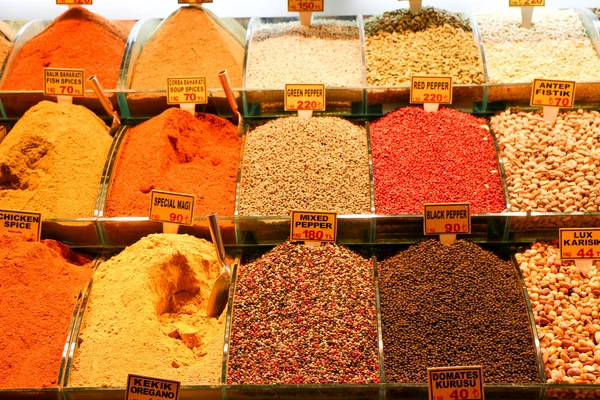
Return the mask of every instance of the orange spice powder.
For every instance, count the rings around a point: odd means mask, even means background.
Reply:
[[[43,69],[48,67],[57,68],[75,68],[84,69],[86,76],[96,75],[105,89],[116,89],[119,72],[128,34],[122,27],[78,6],[69,10],[59,16],[39,34],[24,44],[17,56],[2,89],[7,90],[43,90]]]

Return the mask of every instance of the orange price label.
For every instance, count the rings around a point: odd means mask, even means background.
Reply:
[[[299,211],[292,211],[291,216],[291,230],[290,237],[291,241],[308,241],[331,242],[335,242],[337,238],[337,213],[331,212]]]
[[[56,4],[59,5],[91,5],[93,4],[93,0],[56,0]]]
[[[532,91],[530,103],[531,106],[545,106],[567,108],[573,108],[575,95],[576,82],[572,81],[544,80],[546,79],[534,79],[532,86]]]
[[[545,0],[509,0],[509,6],[512,7],[516,7],[535,6],[545,6]]]
[[[44,68],[44,95],[61,96],[81,97],[85,95],[84,69],[68,69],[48,68]]]
[[[427,372],[428,376],[428,382],[429,400],[484,400],[483,377],[483,370],[481,366],[466,366],[464,367],[450,367],[428,368]]]
[[[167,78],[167,104],[207,104],[208,100],[207,98],[206,77],[176,77],[174,78]]]
[[[299,12],[303,11],[318,12],[324,12],[324,0],[288,0],[288,12]]]
[[[0,235],[5,234],[13,234],[22,235],[33,240],[38,241],[41,235],[42,221],[41,213],[36,212],[9,210],[0,210]]]
[[[561,228],[559,231],[559,241],[561,254],[561,258],[569,260],[578,259],[600,259],[600,228]]]
[[[325,86],[322,84],[286,84],[285,91],[285,111],[297,111],[301,110],[318,111],[325,111],[326,95]]]
[[[126,400],[146,400],[167,399],[178,400],[180,387],[180,382],[176,381],[130,374],[129,373],[127,380]]]
[[[211,3],[214,1],[212,0],[178,0],[178,4],[198,4],[207,3]]]
[[[454,234],[471,234],[471,226],[470,203],[441,203],[439,204],[424,204],[424,231],[425,235]]]
[[[443,104],[452,104],[452,76],[411,76],[410,103],[413,104],[422,104],[426,103]]]
[[[154,221],[167,222],[183,225],[193,225],[193,216],[195,201],[195,196],[193,195],[169,192],[157,190],[152,190],[151,195],[150,214],[149,219]]]

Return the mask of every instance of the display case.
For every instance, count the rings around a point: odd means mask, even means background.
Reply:
[[[383,115],[398,108],[410,105],[410,84],[399,86],[378,86],[368,85],[366,88],[366,115]],[[453,101],[451,107],[467,112],[481,112],[485,110],[486,104],[486,85],[482,84],[478,85],[474,84],[458,84],[453,81]],[[482,43],[476,20],[470,15],[466,13],[459,13],[460,18],[469,21],[472,31],[474,43],[478,50],[481,62],[481,68],[485,82],[488,81],[487,67],[485,59],[485,55]],[[374,17],[370,16],[364,16],[365,20]]]
[[[497,82],[492,83],[488,76],[488,83],[486,86],[486,99],[484,111],[493,112],[506,109],[508,107],[516,106],[521,107],[529,107],[530,103],[532,82],[507,83]],[[600,82],[582,82],[578,81],[576,86],[575,105],[596,108],[600,105]],[[597,54],[600,58],[600,47],[599,24],[598,19],[589,9],[574,9],[578,16],[589,39]],[[484,54],[486,54],[485,41],[483,47]],[[540,76],[539,79],[544,79],[544,76]]]
[[[164,19],[155,19],[141,20],[132,31],[128,40],[118,85],[119,91],[119,102],[124,118],[137,120],[146,119],[159,114],[167,108],[177,106],[167,104],[166,81],[168,76],[164,76],[164,86],[151,89],[137,89],[132,87],[136,64],[147,43],[161,30],[165,24],[176,16],[178,9]],[[198,104],[195,111],[216,113],[225,117],[231,117],[231,110],[220,87],[206,87],[209,95],[209,102],[205,105]],[[233,19],[220,19],[207,9],[202,9],[204,13],[243,46],[245,34],[243,26]],[[188,28],[198,31],[206,28],[200,25]],[[236,96],[241,105],[241,97],[237,87]],[[205,54],[206,58],[214,55]],[[183,76],[180,72],[177,76]]]
[[[43,90],[2,90],[4,83],[7,78],[19,52],[25,43],[42,32],[53,21],[41,20],[32,20],[23,26],[16,35],[13,48],[6,60],[0,72],[0,110],[4,119],[15,120],[19,118],[29,109],[43,100],[56,101],[56,96],[45,96]],[[108,118],[110,117],[103,108],[91,89],[87,90],[84,97],[72,97],[73,104],[84,106],[103,118]],[[118,108],[116,89],[106,87],[105,91],[114,108]]]
[[[299,18],[294,17],[290,18],[252,18],[249,25],[246,41],[246,49],[243,78],[244,117],[266,117],[286,115],[284,108],[284,86],[276,87],[265,87],[250,80],[251,75],[256,73],[267,74],[268,71],[261,71],[258,66],[252,63],[253,58],[258,56],[253,54],[254,48],[253,44],[258,33],[271,29],[276,24],[287,24],[291,27],[300,25]],[[357,43],[360,47],[360,59],[347,61],[356,64],[360,78],[361,85],[356,87],[342,87],[331,84],[326,84],[326,111],[318,114],[345,115],[362,115],[364,111],[364,92],[363,88],[366,83],[365,71],[364,34],[363,20],[361,16],[350,16],[346,17],[313,17],[314,23],[327,25],[330,20],[332,24],[345,23],[358,29]],[[304,83],[311,83],[320,84],[324,82],[298,82],[294,70],[303,66],[295,65],[298,61],[292,59],[288,61],[281,61],[279,67],[284,70],[276,73],[280,75],[289,75],[289,84]],[[282,52],[275,56],[284,60],[289,55]],[[332,83],[336,79],[331,77]]]

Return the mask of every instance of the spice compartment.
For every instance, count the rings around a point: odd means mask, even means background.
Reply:
[[[489,73],[490,68],[488,65],[488,78],[486,88],[486,99],[484,111],[489,111],[491,112],[505,109],[512,106],[525,107],[529,107],[530,103],[532,82],[514,83],[491,83]],[[600,89],[600,82],[577,82],[575,97],[575,104],[598,108],[600,105],[599,99]],[[589,9],[572,9],[577,13],[585,31],[599,58],[600,56],[600,37],[598,29],[598,19]],[[484,54],[486,53],[485,46],[485,42],[482,42]]]
[[[251,64],[251,56],[254,50],[253,41],[256,34],[262,29],[276,23],[288,23],[299,24],[299,17],[273,18],[265,18],[253,17],[249,24],[246,39],[245,56],[243,74],[243,92],[244,116],[249,117],[268,117],[289,115],[284,110],[284,87],[254,87],[249,80],[250,68],[254,68]],[[315,114],[347,115],[364,115],[364,86],[366,82],[365,71],[364,29],[362,16],[340,17],[320,17],[314,16],[312,21],[352,22],[353,26],[358,28],[358,39],[361,49],[361,59],[355,61],[360,67],[361,78],[362,84],[355,87],[338,87],[326,84],[326,111]],[[285,83],[313,83],[318,84],[324,82],[305,82],[291,81]],[[293,69],[294,66],[286,64],[285,68]],[[281,53],[281,57],[286,57],[290,54]],[[292,71],[287,75],[293,75]]]
[[[62,389],[64,379],[67,366],[68,358],[69,344],[72,338],[82,306],[88,294],[91,283],[91,280],[80,291],[74,304],[72,313],[62,352],[61,361],[57,374],[56,386],[51,388],[24,388],[0,389],[0,398],[8,400],[16,400],[25,398],[29,399],[50,400],[63,400]],[[97,267],[103,258],[103,254],[96,254],[91,262],[92,266],[92,272]]]
[[[8,56],[0,73],[0,106],[2,113],[2,118],[10,120],[14,120],[20,118],[25,112],[38,103],[43,100],[56,101],[56,96],[45,96],[43,90],[1,90],[21,49],[27,42],[35,37],[51,24],[52,21],[44,20],[33,20],[22,27],[15,38],[14,46],[9,56]],[[106,112],[91,89],[86,89],[85,93],[85,97],[73,97],[73,104],[84,106],[102,118],[112,118]],[[106,95],[113,105],[113,106],[118,111],[118,103],[116,93],[116,88],[112,88],[104,87]],[[85,71],[85,79],[90,76],[89,72]]]
[[[243,148],[243,161],[240,165],[240,178],[238,182],[239,193],[237,197],[236,210],[236,217],[239,227],[238,245],[275,245],[286,241],[290,234],[290,215],[268,215],[262,216],[240,215],[240,206],[242,202],[242,193],[246,178],[244,174],[249,162],[248,155],[248,136],[252,134],[253,130],[274,119],[265,119],[249,122],[246,127],[246,138]],[[368,169],[363,172],[368,175],[369,184],[368,193],[364,193],[369,199],[369,207],[370,213],[362,214],[338,214],[338,242],[345,244],[364,244],[372,242],[373,228],[372,214],[374,210],[374,202],[372,184],[373,179],[368,125],[362,120],[345,119],[360,127],[366,126],[366,156],[368,160]],[[277,202],[277,198],[265,197],[265,201]]]
[[[523,126],[520,132],[526,132],[528,142],[524,142],[522,138],[515,143],[509,118],[500,119],[500,114],[495,116],[498,120],[496,129],[490,121],[490,128],[497,146],[498,157],[503,171],[508,210],[505,214],[507,221],[505,241],[522,242],[546,238],[557,238],[559,229],[565,227],[592,227],[600,225],[600,212],[521,211],[516,207],[511,205],[511,201],[521,202],[532,201],[538,207],[544,208],[553,199],[560,199],[559,195],[547,196],[539,190],[544,189],[549,193],[556,189],[560,190],[571,189],[562,195],[568,200],[570,196],[578,193],[589,201],[586,205],[593,204],[593,187],[586,193],[581,191],[578,185],[569,185],[576,182],[572,174],[567,181],[564,177],[560,179],[567,187],[559,186],[554,177],[555,174],[567,174],[562,166],[555,167],[555,161],[560,157],[546,151],[549,149],[560,148],[553,143],[562,140],[565,136],[549,135],[549,127],[535,127],[542,116],[528,114],[529,109],[522,108],[510,109],[511,113],[510,117],[515,116],[520,124],[531,128],[527,129]],[[544,131],[548,139],[546,147],[542,149],[533,149],[533,143],[539,143],[539,134]],[[566,170],[573,172],[583,166],[591,165],[594,161],[590,159],[587,163],[582,155],[575,167]],[[528,172],[536,170],[541,163],[546,169],[530,176]],[[569,155],[559,160],[560,164],[576,160]],[[570,124],[572,115],[562,117],[566,124]],[[535,151],[536,159],[542,157],[542,161],[535,161],[531,153]],[[559,207],[563,207],[563,201],[557,201]],[[527,188],[534,181],[534,189]],[[505,129],[505,138],[502,133],[500,129]],[[572,129],[568,125],[562,130]],[[520,177],[512,179],[511,174]],[[508,159],[506,164],[502,158]],[[572,127],[578,124],[574,121]],[[521,161],[524,156],[527,161]],[[583,171],[582,176],[587,176]],[[544,186],[550,185],[549,189]],[[525,208],[523,204],[519,207]]]
[[[372,248],[379,264],[388,263],[393,259],[397,262],[409,263],[402,266],[396,265],[379,268],[379,289],[381,293],[381,308],[384,338],[383,356],[385,360],[393,353],[393,362],[398,364],[394,366],[386,365],[385,369],[386,379],[386,392],[394,397],[403,396],[413,396],[418,397],[427,396],[427,381],[414,382],[393,383],[394,377],[389,375],[394,374],[404,376],[404,369],[398,369],[398,365],[405,365],[401,360],[407,361],[396,348],[393,352],[388,346],[392,343],[397,343],[392,338],[400,333],[396,332],[386,335],[385,329],[397,328],[403,325],[410,326],[422,318],[424,325],[420,324],[418,329],[422,329],[418,335],[424,335],[426,320],[426,315],[417,308],[418,313],[414,315],[415,309],[403,309],[404,301],[390,308],[390,304],[385,304],[390,298],[410,291],[410,296],[417,298],[423,294],[422,289],[416,287],[435,285],[426,277],[411,283],[411,289],[405,288],[403,284],[393,279],[404,281],[406,274],[420,274],[420,272],[407,271],[423,267],[417,267],[418,262],[415,252],[418,246],[422,249],[430,247],[425,242],[420,245],[408,246],[387,246]],[[512,276],[506,276],[512,283],[506,280],[502,287],[507,283],[510,288],[514,283],[514,291],[511,297],[520,297],[521,309],[512,319],[519,326],[526,327],[530,340],[530,344],[524,344],[522,349],[514,349],[516,344],[513,340],[512,351],[523,352],[527,350],[528,354],[522,362],[527,361],[530,384],[524,378],[522,382],[500,383],[490,378],[490,368],[484,367],[484,381],[487,398],[489,388],[494,395],[511,396],[517,396],[521,398],[536,398],[541,394],[542,382],[545,382],[542,358],[530,302],[524,282],[513,254],[510,248],[496,245],[484,245],[479,247],[490,252],[502,262],[507,263],[512,272]],[[448,330],[437,320],[433,329],[439,330],[440,337],[436,337],[442,352],[449,351],[455,355],[449,358],[453,360],[456,356],[456,347],[461,348],[455,341],[448,342],[442,338],[446,336],[465,335],[465,344],[469,343],[466,348],[462,347],[463,357],[472,358],[467,364],[458,362],[458,365],[478,365],[477,358],[483,349],[475,347],[469,334],[463,331],[465,323],[460,323],[453,329]],[[473,286],[473,282],[464,283],[466,268],[462,273],[453,269],[452,275],[456,283],[451,286],[445,286],[439,289],[447,296],[451,292],[462,298],[474,295],[473,290],[468,288],[460,289],[462,285]],[[462,300],[443,304],[444,309],[439,309],[439,302],[433,298],[426,304],[434,310],[429,310],[429,315],[437,318],[450,308],[458,307],[465,302]],[[513,371],[514,366],[506,365],[494,365],[492,369],[503,368],[510,372],[513,380],[522,374]],[[505,343],[502,337],[512,338],[515,333],[499,328],[499,343]],[[402,321],[398,321],[400,325],[396,325],[388,319],[399,315],[405,316]],[[413,252],[401,259],[396,258],[400,252],[407,250],[411,247]],[[431,340],[437,340],[425,334],[422,345],[431,346]],[[454,325],[460,318],[455,316],[446,320],[446,324]],[[409,358],[411,365],[418,361],[416,356]],[[423,371],[419,370],[407,372],[409,376]],[[430,357],[436,358],[436,352],[429,351]],[[506,323],[502,318],[499,323],[504,327]],[[400,348],[407,345],[405,340]],[[439,255],[446,260],[447,255]],[[443,266],[447,274],[449,269]],[[489,330],[489,323],[484,323]],[[480,327],[480,323],[472,326]],[[525,331],[522,331],[518,334],[523,335]],[[500,286],[494,290],[500,291]],[[396,314],[397,307],[401,307]],[[398,332],[405,332],[403,328]],[[494,307],[487,304],[485,307]],[[436,292],[431,292],[432,297]],[[425,353],[420,356],[425,358]],[[445,246],[438,243],[437,246]],[[489,316],[492,320],[495,316]],[[451,246],[458,246],[458,243]],[[392,277],[392,267],[394,272]],[[381,279],[382,274],[385,278]],[[432,367],[437,365],[428,365]],[[504,310],[503,314],[508,311]]]
[[[93,279],[84,294],[81,304],[77,311],[72,333],[65,346],[65,363],[64,378],[61,386],[61,390],[66,400],[122,399],[125,395],[125,389],[127,376],[123,377],[122,385],[115,387],[108,386],[104,387],[73,386],[70,380],[74,362],[78,356],[78,347],[82,339],[80,336],[84,327],[86,326],[86,320],[88,309],[88,302],[93,290]],[[216,400],[222,398],[222,385],[188,385],[183,384],[181,388],[180,399],[194,399],[200,396],[206,396],[207,398]],[[229,259],[232,274],[237,269],[241,259],[241,252],[234,249],[228,252],[227,258]],[[119,254],[120,250],[113,249],[103,254],[102,259],[98,261],[97,266],[115,256]],[[227,333],[227,321],[225,323],[224,335],[223,339],[225,340]],[[224,312],[227,316],[226,321],[228,317],[228,309],[231,307],[229,302]],[[97,368],[102,368],[103,363],[99,363]],[[231,298],[232,285],[230,288],[230,292],[228,297]]]
[[[119,99],[125,118],[138,119],[150,118],[175,105],[167,104],[166,86],[149,89],[133,89],[132,84],[136,65],[146,45],[161,29],[166,23],[175,17],[179,8],[164,19],[151,19],[143,21],[130,35],[126,50],[119,80]],[[208,105],[197,104],[196,109],[200,112],[216,113],[221,116],[230,117],[232,113],[228,105],[227,100],[220,87],[207,87]],[[243,27],[234,19],[228,18],[220,19],[208,9],[202,8],[203,12],[213,20],[217,22],[220,27],[231,34],[233,38],[243,44]],[[241,95],[238,91],[234,91],[236,97],[241,105]],[[194,30],[203,30],[202,26],[187,27]],[[164,80],[166,85],[167,78],[165,75]],[[213,56],[206,53],[206,57]],[[181,73],[175,76],[182,76]]]
[[[239,399],[243,398],[268,395],[283,399],[311,397],[324,398],[350,398],[373,399],[379,398],[382,388],[381,384],[286,384],[228,384],[230,352],[232,348],[231,339],[234,327],[235,305],[235,300],[241,272],[245,265],[258,259],[274,248],[270,247],[257,247],[250,249],[244,249],[239,263],[232,276],[229,299],[225,341],[225,349],[223,361],[223,381],[227,398]],[[371,339],[377,342],[378,379],[382,382],[385,377],[382,368],[383,363],[382,356],[381,326],[379,310],[379,292],[377,278],[376,259],[370,256],[369,248],[363,247],[351,247],[351,251],[353,251],[366,262],[371,262],[371,276],[373,288],[373,304],[375,315],[376,332]],[[311,279],[302,277],[302,282],[306,282]],[[308,264],[304,268],[311,268]],[[327,279],[324,275],[322,279]]]
[[[405,85],[393,86],[381,86],[367,85],[365,89],[366,101],[365,115],[384,115],[391,111],[401,107],[410,105],[410,84]],[[454,81],[453,88],[453,104],[448,106],[467,112],[480,112],[486,109],[485,84],[458,84]],[[472,29],[474,43],[479,53],[484,82],[488,82],[487,66],[485,60],[485,55],[481,38],[477,23],[472,15],[465,13],[457,13],[462,18],[469,21]],[[364,16],[365,21],[372,16]],[[406,57],[403,53],[399,57]],[[366,39],[366,33],[363,34]]]
[[[115,136],[112,148],[106,161],[104,178],[99,195],[97,215],[97,220],[100,237],[105,248],[120,248],[131,245],[146,236],[155,233],[162,233],[163,227],[162,223],[149,220],[147,215],[134,216],[106,217],[105,214],[107,203],[116,171],[116,166],[124,146],[124,139],[132,125],[123,126]],[[191,235],[211,241],[210,231],[209,233],[207,216],[195,216],[193,226],[179,225],[179,233]],[[237,230],[237,222],[233,216],[219,216],[223,240],[226,245],[236,244]],[[238,177],[241,166],[241,160],[238,169]]]

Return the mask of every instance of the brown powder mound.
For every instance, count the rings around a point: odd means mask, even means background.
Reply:
[[[119,73],[128,33],[119,26],[83,8],[77,7],[69,10],[62,14],[39,34],[27,42],[19,52],[4,84],[2,90],[43,90],[43,69],[48,67],[59,68],[77,68],[84,69],[86,76],[96,75],[105,89],[112,89],[116,88]]]
[[[150,193],[153,189],[192,194],[196,195],[195,215],[204,215],[217,211],[224,216],[233,216],[241,140],[237,135],[237,128],[227,120],[210,114],[191,114],[178,108],[170,108],[161,114],[127,131],[122,146],[113,177],[105,213],[106,217],[127,216],[148,216]]]
[[[91,259],[75,253],[62,243],[50,240],[31,242],[18,235],[0,236],[0,260],[0,325],[2,329],[2,338],[0,342],[0,389],[15,388],[33,388],[56,387],[61,358],[77,296],[91,278]]]
[[[131,89],[166,89],[166,77],[189,76],[206,76],[208,88],[221,88],[217,73],[223,70],[227,70],[233,87],[238,88],[242,86],[242,74],[244,54],[244,48],[234,37],[205,12],[200,9],[192,7],[182,7],[170,18],[166,21],[145,46],[134,68]]]

